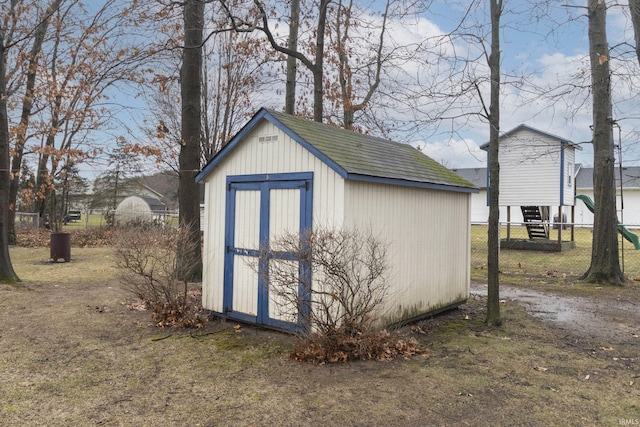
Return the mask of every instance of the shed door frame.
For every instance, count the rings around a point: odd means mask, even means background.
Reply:
[[[264,274],[269,265],[269,259],[260,258],[259,248],[235,248],[235,241],[236,199],[238,191],[256,191],[260,192],[259,223],[259,238],[261,247],[268,246],[270,231],[270,190],[285,189],[300,189],[300,205],[299,232],[301,237],[307,230],[312,230],[313,171],[296,173],[262,174],[227,176],[226,191],[225,235],[224,280],[223,291],[223,314],[228,317],[252,323],[265,325],[285,329],[299,330],[307,327],[310,294],[310,290],[304,288],[303,283],[310,283],[311,269],[307,262],[300,262],[300,284],[298,294],[301,301],[297,324],[269,317],[268,275]],[[253,256],[258,258],[258,281],[257,312],[255,316],[250,315],[234,310],[233,304],[234,286],[234,268],[236,260],[236,255],[247,256]],[[291,254],[282,253],[275,255],[276,259],[295,260]]]

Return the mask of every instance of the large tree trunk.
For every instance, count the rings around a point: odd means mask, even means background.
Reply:
[[[620,285],[625,281],[619,262],[614,168],[615,164],[612,125],[611,79],[609,65],[609,50],[606,33],[606,4],[601,0],[588,0],[589,36],[589,47],[591,67],[591,79],[593,98],[593,126],[594,172],[593,179],[595,209],[591,265],[583,277],[587,282]]]
[[[200,168],[201,108],[202,52],[204,17],[204,3],[200,0],[188,0],[184,3],[183,16],[185,33],[181,77],[182,119],[181,124],[182,142],[179,158],[179,220],[180,226],[190,230],[188,239],[191,243],[197,240],[198,244],[191,244],[186,243],[184,247],[188,249],[179,251],[180,256],[192,263],[197,260],[192,271],[186,273],[187,277],[181,278],[192,281],[202,280],[202,258],[200,240],[200,216],[199,212],[200,198],[199,186],[195,181],[195,177]],[[185,261],[183,265],[190,265]]]
[[[297,68],[296,64],[297,60],[293,55],[288,55],[287,58],[286,83],[285,102],[285,112],[288,114],[295,114],[296,89],[296,76]],[[292,51],[297,51],[298,33],[300,17],[300,0],[291,0],[291,12],[289,33],[288,48]]]
[[[6,89],[6,66],[5,62],[6,54],[4,45],[5,41],[1,29],[0,32],[0,283],[17,283],[19,279],[13,268],[10,257],[9,250],[8,221],[9,209],[9,189],[10,173],[9,168],[10,167],[8,118]]]
[[[639,64],[640,62],[640,0],[629,0],[629,4],[632,24],[633,24],[634,31],[635,49]]]
[[[324,88],[323,84],[324,68],[324,45],[328,7],[331,0],[322,0],[320,6],[317,28],[316,41],[316,48],[315,63],[312,71],[313,73],[314,88],[313,109],[314,121],[319,122],[323,122],[323,110]]]
[[[491,0],[490,6],[492,31],[491,50],[489,58],[489,65],[491,77],[490,108],[489,115],[490,134],[488,160],[489,158],[489,214],[488,237],[488,294],[486,323],[492,325],[501,325],[499,294],[499,158],[500,102],[499,92],[500,88],[500,41],[499,36],[502,7],[502,0]]]

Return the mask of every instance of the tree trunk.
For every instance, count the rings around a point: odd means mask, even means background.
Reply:
[[[640,64],[640,0],[629,0],[629,3],[632,25],[633,23],[635,45],[636,55]]]
[[[331,0],[322,0],[320,6],[317,29],[316,40],[316,48],[315,63],[313,69],[314,90],[313,109],[314,121],[319,122],[323,122],[323,105],[324,89],[323,84],[324,66],[324,44],[326,29],[326,25],[328,6]]]
[[[292,55],[288,55],[287,58],[286,83],[285,102],[285,112],[288,114],[295,114],[296,89],[296,72],[297,68],[296,63],[297,59]],[[289,33],[288,48],[292,51],[297,51],[298,33],[300,14],[300,0],[291,0],[291,13]]]
[[[0,283],[16,283],[20,280],[14,270],[11,261],[9,251],[8,218],[10,208],[9,204],[10,160],[8,118],[6,90],[6,67],[5,60],[6,56],[4,36],[0,28]]]
[[[620,285],[625,281],[619,261],[615,188],[615,164],[612,125],[611,79],[609,65],[609,50],[606,32],[606,4],[601,0],[588,0],[589,36],[589,47],[591,67],[591,79],[593,98],[593,126],[594,172],[593,176],[595,209],[591,265],[583,277],[587,282]]]
[[[489,59],[489,64],[491,79],[491,85],[489,115],[490,134],[488,159],[489,163],[489,214],[488,237],[488,291],[486,324],[497,326],[501,324],[499,296],[499,168],[499,158],[500,100],[499,94],[500,88],[500,41],[499,36],[502,7],[502,0],[491,0],[490,4],[492,33],[491,48]]]
[[[190,230],[187,240],[200,242],[200,216],[199,212],[200,198],[199,186],[195,181],[195,177],[200,168],[201,110],[202,52],[204,17],[204,3],[199,0],[188,0],[184,3],[183,10],[184,28],[185,34],[181,73],[182,119],[181,123],[182,143],[179,158],[179,220],[180,226]],[[185,244],[186,251],[179,250],[180,256],[189,261],[199,260],[191,271],[186,273],[187,277],[181,278],[190,281],[202,280],[202,257],[200,244]],[[184,266],[189,264],[183,261]]]

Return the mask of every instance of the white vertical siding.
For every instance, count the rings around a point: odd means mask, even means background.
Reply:
[[[556,206],[560,204],[560,196],[561,146],[559,141],[541,135],[530,131],[523,130],[500,141],[499,155],[500,169],[500,190],[499,205],[504,206],[525,206],[529,205],[542,206]]]
[[[619,188],[617,188],[616,195],[616,205],[618,220],[631,228],[640,228],[640,188],[623,188],[623,200],[621,201]],[[581,200],[576,200],[576,212],[575,223],[582,225],[593,225],[593,214]],[[578,189],[578,194],[587,195],[594,201],[594,193],[592,189]],[[620,209],[624,205],[624,210]]]
[[[354,182],[347,182],[345,224],[362,228],[371,227],[373,232],[389,245],[387,255],[392,270],[390,274],[391,293],[384,315],[388,321],[398,321],[466,300],[469,292],[470,272],[470,194]]]
[[[205,213],[203,299],[204,308],[223,312],[226,176],[273,173],[313,172],[313,224],[331,228],[357,226],[361,228],[373,227],[373,232],[389,244],[388,255],[392,270],[390,274],[391,295],[384,313],[386,321],[396,321],[418,315],[465,300],[468,296],[470,276],[470,194],[357,182],[346,182],[329,167],[270,123],[264,121],[245,137],[244,141],[205,178]],[[271,191],[270,231],[272,236],[297,224],[299,210],[299,191]],[[234,293],[234,308],[252,315],[257,309],[256,272],[238,257],[234,267],[235,285],[245,288],[242,292]],[[282,300],[275,295],[270,295],[269,316],[276,319],[291,320]],[[237,222],[236,227],[236,243],[244,245],[255,242],[256,231]],[[249,191],[238,191],[239,202],[251,207],[247,210],[254,212],[259,210],[259,198],[252,199]],[[259,142],[259,136],[277,136],[277,141]],[[241,214],[236,209],[236,221]]]
[[[224,273],[226,177],[232,175],[304,172],[312,171],[314,175],[313,190],[313,223],[321,223],[332,226],[341,226],[342,222],[344,195],[344,180],[325,164],[269,122],[264,121],[246,136],[244,141],[205,178],[205,218],[206,224],[204,237],[203,304],[205,308],[219,312],[223,311],[223,285]],[[258,137],[277,135],[277,141],[260,143]]]

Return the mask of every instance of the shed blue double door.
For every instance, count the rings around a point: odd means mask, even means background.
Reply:
[[[286,233],[297,233],[301,236],[312,227],[312,172],[302,173],[227,176],[225,247],[224,293],[223,297],[224,313],[227,317],[258,324],[288,329],[302,328],[305,316],[301,316],[300,308],[309,306],[304,303],[307,293],[302,285],[310,271],[306,263],[274,245],[276,238]],[[276,288],[277,283],[269,283],[269,268],[275,263],[288,263],[287,268],[298,271],[297,298],[291,298],[290,290],[284,287]]]

